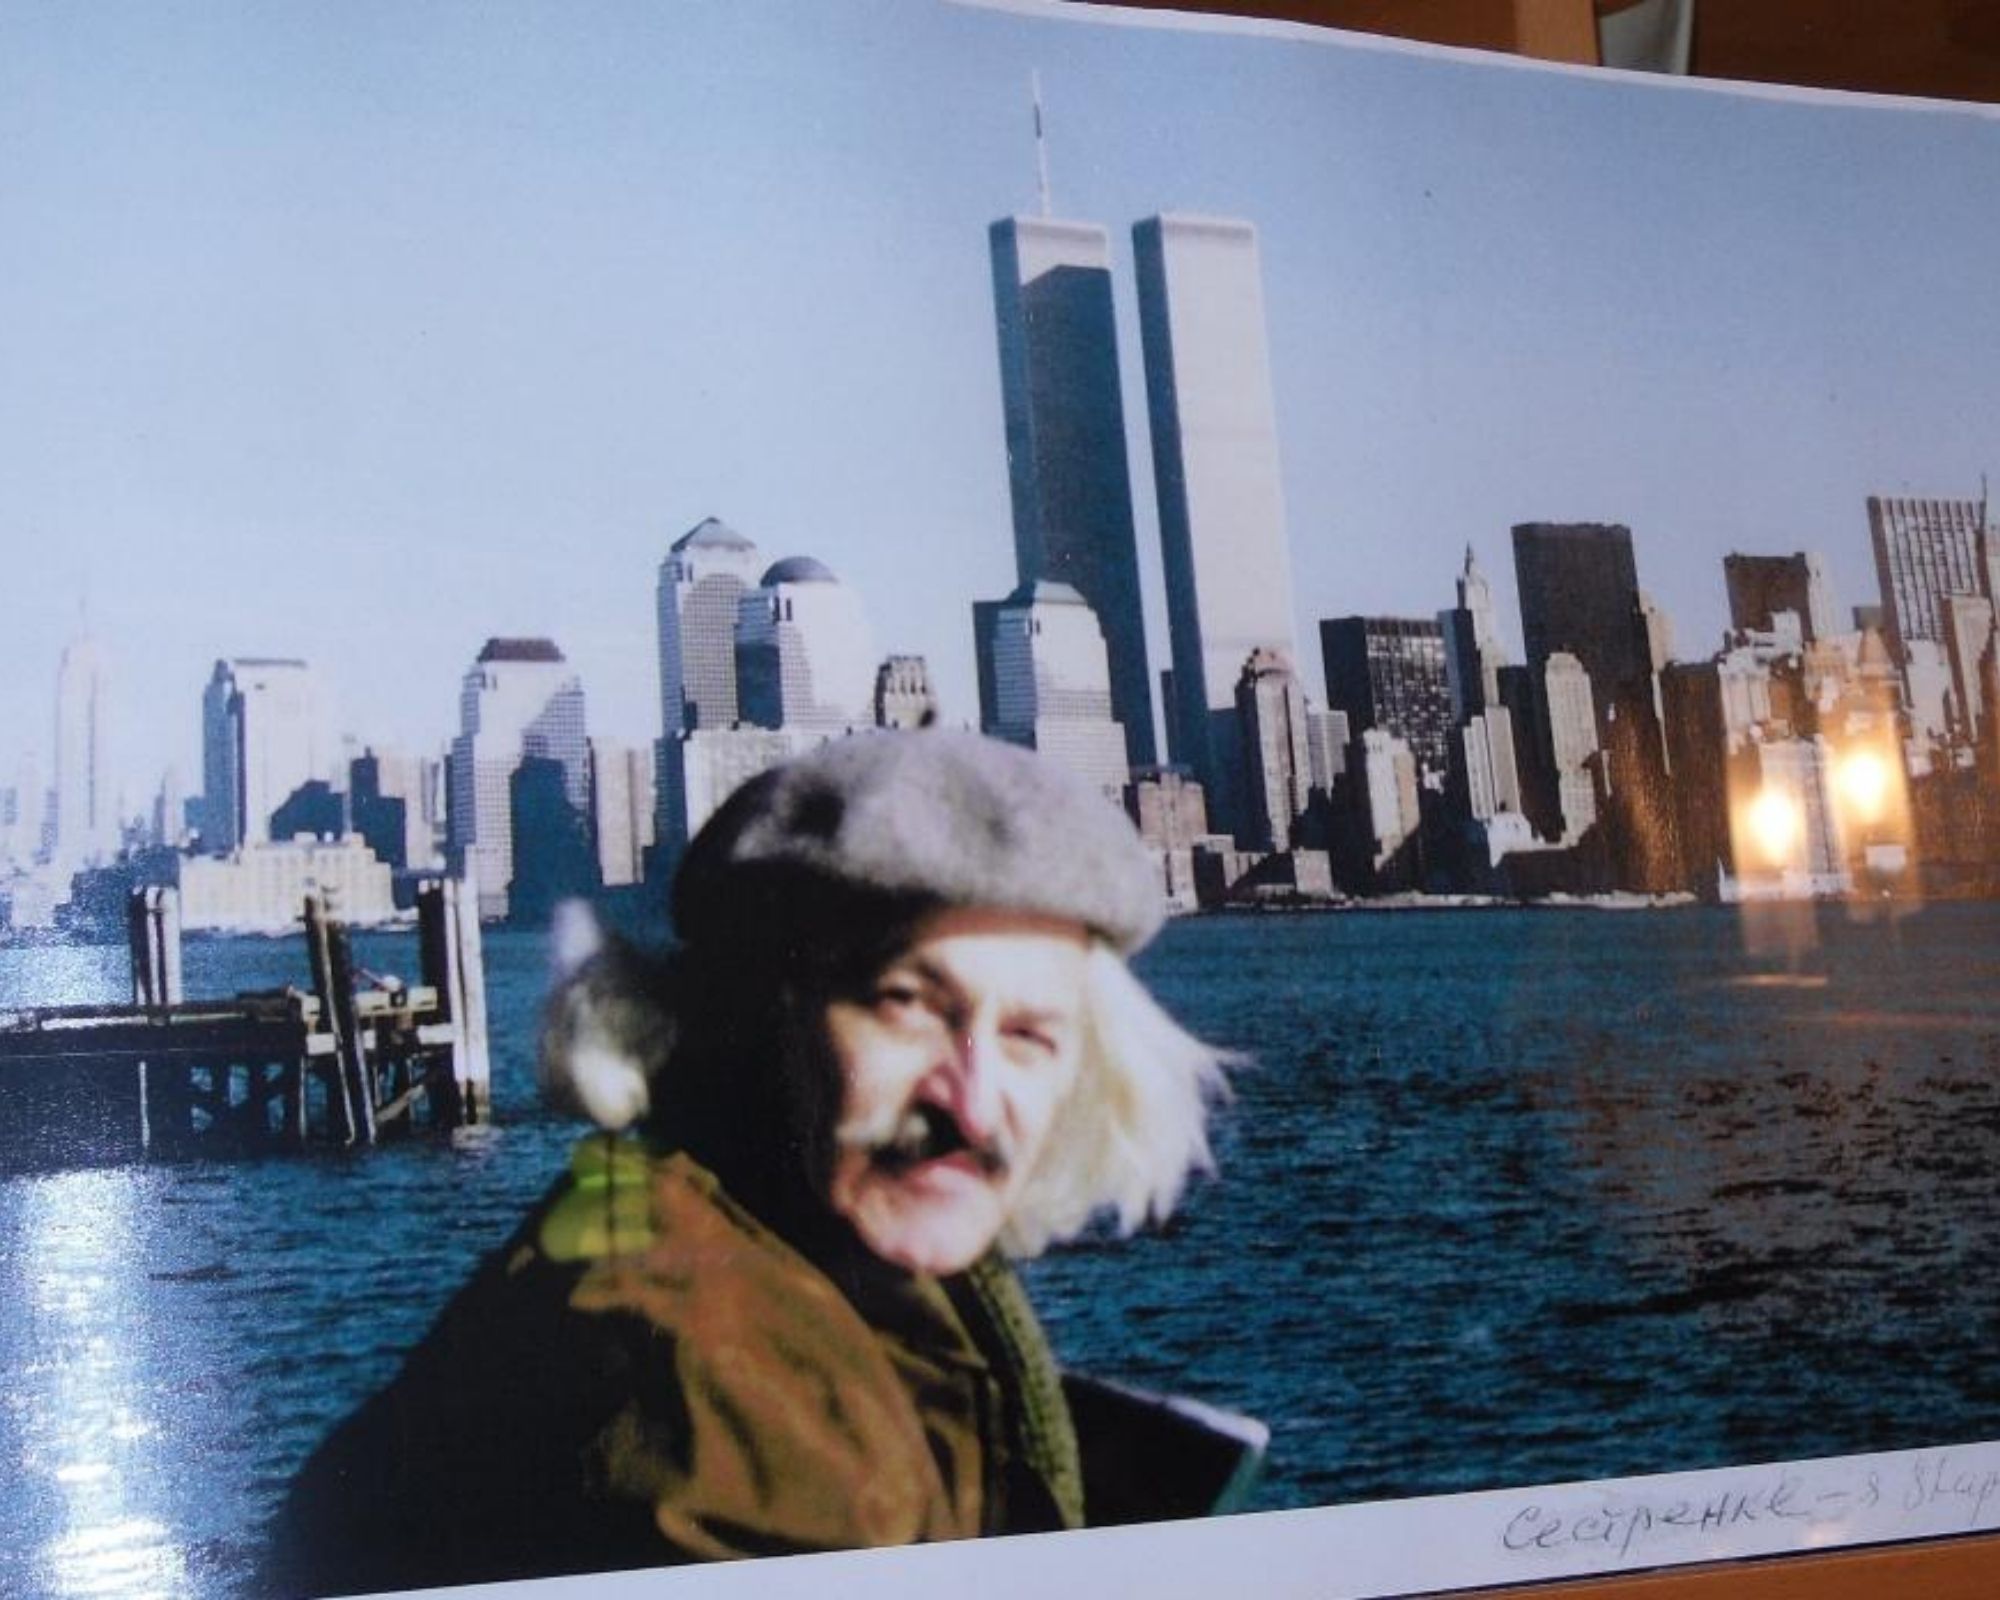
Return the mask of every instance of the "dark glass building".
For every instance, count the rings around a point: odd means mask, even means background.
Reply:
[[[1351,737],[1374,727],[1403,738],[1424,770],[1442,774],[1447,769],[1454,718],[1443,629],[1439,620],[1351,616],[1320,622],[1328,706],[1347,715]]]
[[[1150,677],[1146,651],[1111,283],[1108,234],[1095,225],[1040,218],[1010,218],[991,224],[990,242],[1018,575],[1023,584],[1047,579],[1070,585],[1087,600],[1104,631],[1110,670],[1113,714],[1123,725],[1129,765],[1150,765],[1156,758]]]

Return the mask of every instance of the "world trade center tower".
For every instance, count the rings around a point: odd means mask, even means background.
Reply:
[[[1244,664],[1259,650],[1274,650],[1295,665],[1290,567],[1256,230],[1246,221],[1163,214],[1133,228],[1141,327],[1173,662],[1173,699],[1167,710],[1177,759],[1193,766],[1208,795],[1210,821],[1233,832],[1249,818],[1234,695]]]
[[[1123,725],[1127,761],[1137,767],[1155,761],[1155,740],[1117,349],[1107,232],[1096,225],[1019,216],[991,224],[990,243],[1018,575],[1022,585],[1046,580],[1069,584],[1090,604],[1105,635],[1113,715]]]

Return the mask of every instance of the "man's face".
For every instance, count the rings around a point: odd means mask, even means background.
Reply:
[[[988,1250],[1002,1228],[1079,1073],[1083,1047],[1088,938],[1075,924],[1011,913],[952,910],[921,923],[910,943],[858,996],[833,1001],[827,1011],[827,1029],[844,1087],[830,1195],[832,1205],[876,1255],[912,1270],[946,1275],[966,1268]]]

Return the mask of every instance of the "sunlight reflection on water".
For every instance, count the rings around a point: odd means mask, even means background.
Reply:
[[[32,1325],[29,1342],[44,1358],[17,1375],[13,1409],[25,1425],[22,1453],[28,1492],[52,1487],[54,1535],[33,1559],[35,1587],[57,1596],[173,1596],[190,1593],[182,1556],[168,1528],[135,1510],[155,1500],[146,1479],[168,1468],[151,1446],[159,1431],[147,1405],[151,1386],[141,1364],[147,1347],[119,1335],[134,1324],[132,1279],[144,1270],[143,1228],[133,1213],[134,1187],[124,1173],[82,1172],[41,1178],[23,1186],[19,1261]]]

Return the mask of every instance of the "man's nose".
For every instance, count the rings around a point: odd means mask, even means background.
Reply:
[[[1001,1079],[1004,1069],[998,1030],[989,1022],[972,1021],[954,1030],[951,1057],[951,1109],[968,1137],[978,1142],[988,1141],[998,1132],[1002,1113]]]

